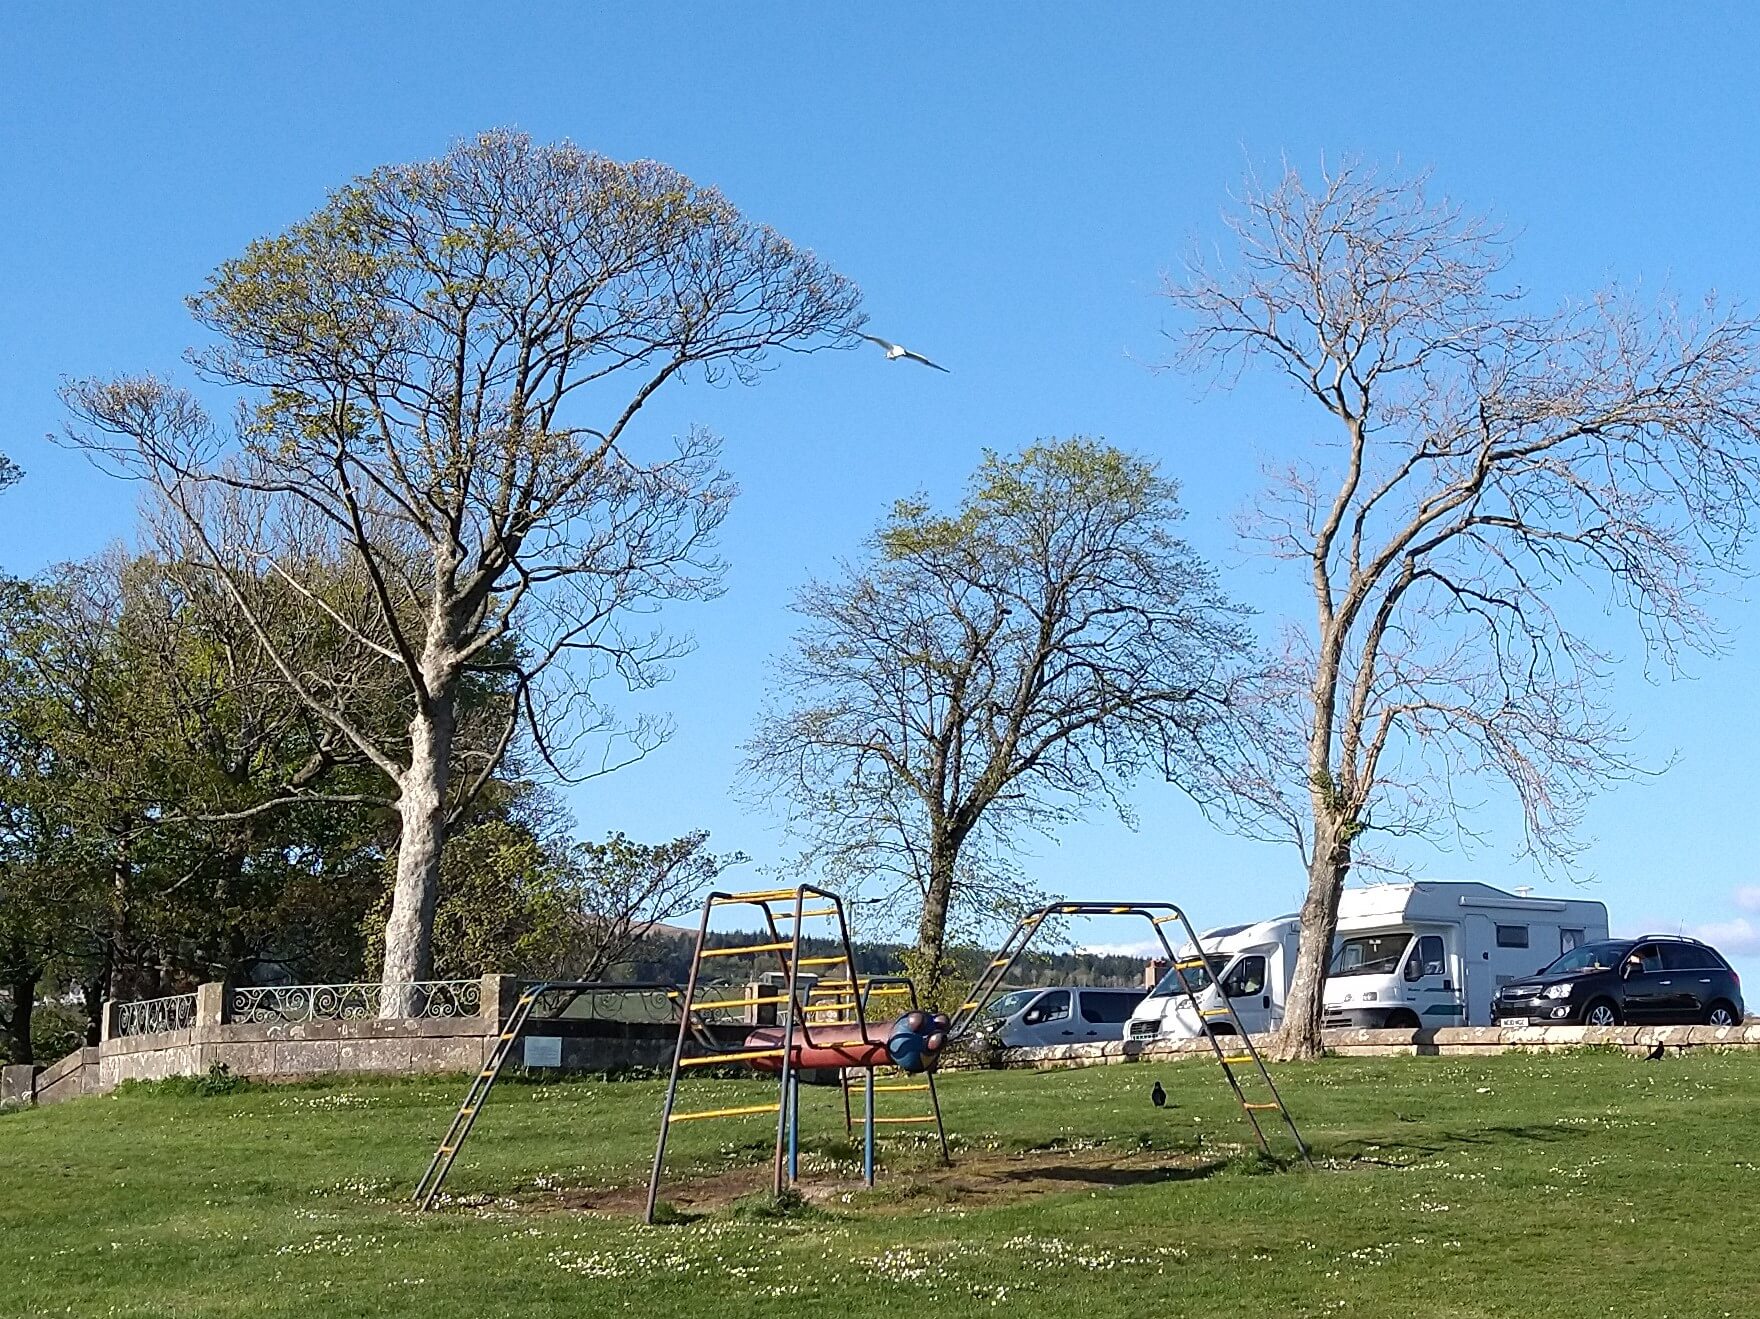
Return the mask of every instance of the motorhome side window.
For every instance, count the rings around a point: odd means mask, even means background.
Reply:
[[[1335,956],[1330,973],[1335,976],[1365,974],[1389,974],[1395,971],[1412,938],[1409,933],[1398,933],[1357,937],[1345,940]]]
[[[1230,971],[1223,982],[1223,991],[1231,998],[1257,995],[1265,992],[1267,961],[1263,955],[1249,955],[1241,958]]]
[[[1566,954],[1581,946],[1586,942],[1584,930],[1580,929],[1560,928],[1560,955]]]
[[[1499,924],[1496,928],[1496,942],[1499,947],[1512,948],[1529,948],[1529,928],[1525,925],[1505,925]]]
[[[1415,981],[1427,976],[1444,974],[1444,944],[1440,935],[1421,936],[1418,942],[1417,950],[1407,962],[1404,974],[1406,980]]]

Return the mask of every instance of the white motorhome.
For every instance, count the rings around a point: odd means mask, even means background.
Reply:
[[[1608,938],[1608,912],[1603,902],[1579,899],[1529,897],[1473,882],[1432,881],[1370,886],[1346,891],[1341,902],[1335,951],[1324,991],[1324,1024],[1330,1027],[1423,1027],[1491,1024],[1491,1000],[1500,986],[1532,973],[1581,944]]]
[[[1500,985],[1531,973],[1578,944],[1608,937],[1606,906],[1596,901],[1526,897],[1476,882],[1430,881],[1347,889],[1342,896],[1332,964],[1324,991],[1325,1023],[1332,1027],[1426,1027],[1490,1023],[1490,1001]],[[1185,971],[1199,1002],[1195,1014],[1171,971],[1138,1006],[1127,1028],[1127,1040],[1196,1037],[1207,1020],[1213,1030],[1232,1030],[1229,1020],[1215,1016],[1225,997],[1244,1028],[1252,1033],[1279,1028],[1298,950],[1299,917],[1288,915],[1254,924],[1209,931],[1199,937],[1208,966]]]

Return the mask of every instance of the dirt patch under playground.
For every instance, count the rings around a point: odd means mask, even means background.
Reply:
[[[1007,1203],[1045,1195],[1203,1178],[1224,1166],[1225,1159],[1212,1155],[1104,1150],[1049,1149],[1014,1153],[967,1152],[956,1155],[953,1165],[879,1171],[876,1188],[869,1192],[857,1178],[803,1174],[797,1188],[808,1202],[829,1207],[856,1203],[870,1211],[914,1212],[927,1205],[975,1205]],[[770,1189],[772,1173],[767,1163],[694,1179],[669,1179],[663,1184],[661,1199],[686,1215],[708,1214]],[[613,1188],[568,1190],[529,1201],[531,1210],[560,1209],[641,1216],[646,1208],[646,1185]]]

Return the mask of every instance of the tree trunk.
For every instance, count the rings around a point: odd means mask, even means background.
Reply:
[[[919,925],[915,960],[911,968],[919,1000],[932,1006],[940,1007],[939,998],[945,976],[945,950],[947,921],[953,892],[958,843],[951,838],[939,837],[932,840],[930,848],[930,874]]]
[[[1316,833],[1327,845],[1316,847],[1310,867],[1308,888],[1301,912],[1301,930],[1296,967],[1287,992],[1284,1021],[1274,1051],[1278,1060],[1315,1059],[1322,1055],[1323,986],[1330,962],[1341,893],[1352,859],[1348,830],[1342,822],[1326,818]]]
[[[32,1024],[37,977],[35,973],[20,970],[9,977],[8,986],[11,997],[11,1011],[7,1024],[6,1046],[9,1063],[17,1065],[33,1063]]]
[[[436,695],[427,713],[419,713],[411,722],[411,762],[405,773],[398,809],[401,823],[392,905],[386,928],[382,974],[381,1017],[411,1016],[416,1008],[410,983],[428,978],[431,966],[431,944],[446,820],[446,790],[455,724],[450,695]]]
[[[107,951],[108,975],[106,997],[120,1001],[137,997],[131,976],[130,935],[132,863],[127,836],[128,822],[123,820],[117,826],[112,838],[113,852],[110,922]]]

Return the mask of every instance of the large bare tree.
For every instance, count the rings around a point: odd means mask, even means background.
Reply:
[[[1130,817],[1121,789],[1148,767],[1193,785],[1211,733],[1225,725],[1228,662],[1245,648],[1241,612],[1220,595],[1213,570],[1173,533],[1181,516],[1176,486],[1148,462],[1089,439],[1034,444],[1015,456],[987,454],[958,510],[940,514],[922,500],[901,501],[873,538],[867,558],[801,590],[795,608],[807,622],[780,666],[780,698],[749,743],[747,769],[756,790],[789,801],[791,826],[833,877],[891,884],[876,897],[905,900],[918,925],[914,973],[927,993],[939,992],[951,919],[1023,894],[1007,863],[1019,829],[1050,829],[1102,801]]]
[[[461,144],[437,161],[383,168],[337,191],[321,211],[221,266],[191,305],[216,342],[194,358],[206,380],[244,391],[235,426],[217,427],[195,397],[149,377],[77,383],[67,390],[76,441],[148,481],[185,524],[204,565],[229,582],[272,571],[305,597],[315,625],[346,628],[402,686],[408,721],[395,737],[366,728],[290,662],[277,663],[284,681],[387,779],[402,824],[383,972],[387,1013],[402,1010],[396,986],[425,976],[443,835],[521,732],[560,772],[573,764],[584,732],[613,730],[590,688],[608,672],[637,687],[660,680],[680,647],[638,619],[662,601],[713,595],[722,572],[708,545],[732,495],[712,438],[693,432],[663,456],[633,451],[631,425],[661,387],[679,376],[752,378],[766,349],[827,343],[858,323],[856,291],[812,256],[744,217],[718,194],[655,162],[617,163],[567,144],[541,146],[514,132],[492,132]],[[356,557],[373,592],[369,627],[341,616],[289,566],[337,550]],[[509,711],[497,736],[460,782],[449,781],[461,700],[485,684],[505,693]],[[599,765],[654,746],[665,727],[637,723]],[[234,591],[248,618],[250,592]]]
[[[1684,648],[1715,645],[1704,609],[1707,589],[1737,562],[1760,490],[1760,328],[1750,316],[1708,300],[1694,308],[1644,305],[1615,288],[1551,309],[1501,282],[1509,248],[1490,224],[1430,195],[1425,182],[1346,166],[1310,185],[1293,170],[1267,186],[1251,180],[1229,222],[1239,248],[1233,261],[1195,258],[1165,292],[1185,315],[1185,358],[1230,373],[1258,364],[1280,372],[1332,427],[1332,440],[1274,471],[1245,531],[1305,582],[1313,613],[1288,625],[1281,657],[1258,691],[1264,738],[1233,786],[1249,828],[1298,842],[1308,871],[1302,937],[1281,1048],[1291,1057],[1319,1050],[1322,995],[1341,889],[1354,866],[1389,860],[1376,836],[1477,837],[1473,782],[1502,782],[1519,805],[1528,851],[1542,861],[1568,862],[1579,848],[1583,806],[1595,789],[1634,770],[1621,718],[1609,707],[1610,610],[1634,621],[1652,656],[1672,665]]]

